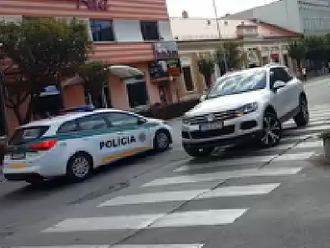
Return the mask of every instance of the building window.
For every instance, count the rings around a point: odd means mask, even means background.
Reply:
[[[131,108],[135,108],[141,106],[146,106],[148,103],[148,99],[147,92],[146,83],[144,79],[137,79],[134,78],[126,80],[127,90],[129,101],[129,103]]]
[[[113,25],[112,21],[106,20],[90,20],[90,24],[93,40],[93,41],[97,42],[102,41],[115,41],[115,38],[113,30]]]
[[[187,92],[188,91],[193,91],[194,89],[193,80],[192,82],[191,68],[189,67],[183,67],[182,69],[184,77],[185,84]]]
[[[160,39],[159,34],[159,30],[157,21],[141,21],[141,29],[142,35],[144,40],[148,41],[149,40],[158,40]]]

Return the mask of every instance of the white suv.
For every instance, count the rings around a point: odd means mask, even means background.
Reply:
[[[278,65],[268,65],[268,66],[241,71],[232,73],[219,78],[200,104],[184,115],[182,129],[182,136],[183,146],[186,152],[190,155],[196,157],[209,155],[216,146],[231,145],[251,138],[257,139],[260,144],[265,147],[269,147],[277,145],[280,141],[282,132],[282,123],[292,118],[298,126],[306,126],[309,120],[308,104],[303,85],[300,80],[291,75],[289,71],[286,67]]]

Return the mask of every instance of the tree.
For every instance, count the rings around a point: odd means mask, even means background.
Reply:
[[[83,81],[83,85],[86,92],[91,96],[92,102],[95,106],[96,105],[94,100],[99,98],[102,92],[104,85],[108,82],[109,76],[109,65],[106,65],[100,62],[89,62],[91,63],[82,64],[78,70],[78,74]]]
[[[6,105],[10,107],[15,108],[22,103],[25,96],[29,101],[28,107],[24,117],[20,115],[19,111],[14,111],[20,124],[30,122],[34,110],[34,106],[44,88],[52,83],[61,91],[60,81],[74,73],[78,67],[86,61],[91,50],[91,44],[85,23],[74,19],[70,23],[63,21],[57,21],[52,18],[37,18],[35,20],[18,24],[10,23],[0,23],[0,43],[2,43],[2,51],[5,57],[11,59],[12,63],[17,69],[15,82],[11,83],[7,82],[7,102],[13,102]],[[9,89],[10,87],[15,88],[15,90]],[[22,94],[23,90],[27,92]],[[17,97],[18,94],[22,96]]]
[[[205,80],[205,82],[208,88],[211,86],[211,79],[212,75],[214,72],[214,68],[215,64],[213,58],[212,60],[211,56],[203,54],[201,54],[197,56],[197,63],[199,70],[199,71],[203,76]]]
[[[329,64],[330,60],[330,33],[326,35],[325,35],[326,55],[326,59]]]
[[[314,62],[315,70],[321,68],[321,63],[325,61],[326,59],[326,41],[324,36],[309,36],[304,38],[304,42],[306,49],[306,58]]]
[[[305,59],[306,55],[306,49],[305,44],[303,39],[300,40],[291,42],[289,45],[288,50],[289,56],[297,61],[297,64],[300,69],[301,66],[301,61]]]
[[[216,52],[216,58],[218,65],[219,63],[220,68],[222,68],[224,63],[224,57],[223,53],[225,53],[227,65],[229,69],[240,69],[242,66],[244,62],[244,53],[240,50],[241,44],[237,42],[229,41],[223,43],[221,48],[219,48]]]

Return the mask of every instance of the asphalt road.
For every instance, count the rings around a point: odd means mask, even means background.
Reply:
[[[330,198],[329,194],[330,176],[327,163],[322,159],[322,144],[317,137],[318,133],[330,127],[330,79],[322,78],[307,83],[306,88],[310,104],[312,119],[310,125],[303,129],[298,129],[290,122],[285,125],[284,138],[280,146],[265,150],[259,150],[251,144],[222,151],[211,158],[203,159],[191,159],[180,148],[180,120],[170,121],[175,131],[174,144],[171,150],[161,154],[150,153],[127,159],[99,170],[93,178],[81,184],[68,185],[62,180],[52,181],[38,188],[31,187],[24,183],[0,182],[0,247],[14,246],[90,248],[94,247],[137,248],[196,248],[281,247],[330,247],[330,237],[327,232],[330,228]]]

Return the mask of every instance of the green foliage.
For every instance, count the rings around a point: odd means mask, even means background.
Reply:
[[[23,22],[19,24],[9,23],[0,23],[0,43],[2,43],[2,51],[4,56],[10,58],[18,68],[21,75],[17,83],[24,83],[28,85],[20,88],[27,90],[30,101],[25,118],[21,118],[23,123],[30,121],[33,111],[33,105],[45,86],[55,83],[60,90],[60,81],[64,78],[74,73],[80,65],[86,61],[91,50],[91,44],[85,23],[80,21],[74,20],[69,23],[61,21],[57,21],[52,18],[37,18],[30,21]]]
[[[82,78],[84,87],[86,92],[87,92],[91,95],[92,99],[95,99],[101,95],[104,85],[108,82],[109,76],[109,65],[106,65],[100,62],[89,62],[91,63],[82,64],[78,70],[78,75]]]
[[[309,36],[304,38],[304,44],[306,48],[307,52],[306,54],[306,58],[311,60],[315,62],[322,61],[324,61],[326,57],[325,58],[326,48],[326,41],[324,36]]]
[[[199,70],[199,71],[204,77],[207,87],[210,87],[211,85],[211,79],[213,72],[214,74],[214,69],[215,63],[213,59],[208,55],[201,54],[197,55],[197,63]]]
[[[241,44],[237,42],[229,41],[223,43],[221,47],[216,51],[216,60],[220,67],[224,64],[224,57],[226,56],[226,60],[228,68],[229,69],[240,69],[242,65],[244,62],[244,53],[240,50]],[[225,52],[225,56],[224,55]]]
[[[298,65],[300,66],[302,59],[303,61],[306,57],[306,49],[303,38],[302,40],[294,41],[290,43],[288,48],[289,56],[297,61]]]

